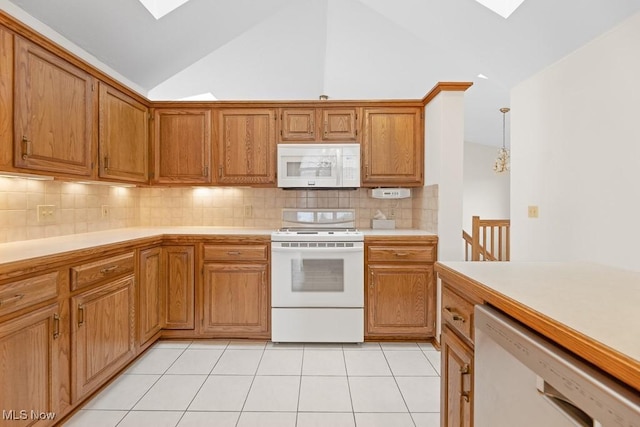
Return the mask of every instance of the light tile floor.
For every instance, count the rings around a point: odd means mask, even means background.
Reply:
[[[110,385],[90,401],[66,423],[66,427],[128,427],[186,427],[208,426],[347,427],[392,426],[439,427],[440,356],[430,343],[309,344],[280,344],[244,341],[162,341],[157,343]]]

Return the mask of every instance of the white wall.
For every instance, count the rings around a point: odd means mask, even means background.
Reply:
[[[493,172],[493,166],[498,154],[498,148],[469,142],[464,142],[464,151],[463,192],[463,229],[471,233],[472,216],[476,215],[486,219],[510,219],[510,172],[499,173]]]
[[[51,40],[84,60],[88,63],[112,77],[124,85],[144,96],[147,96],[147,91],[142,88],[99,60],[94,56],[67,39],[23,10],[7,0],[0,0],[0,9],[8,14]]]
[[[425,186],[438,185],[438,259],[444,261],[463,261],[463,242],[461,238],[462,223],[463,175],[464,109],[464,92],[448,91],[443,91],[434,98],[425,108]]]
[[[640,13],[595,40],[512,89],[511,116],[512,167],[511,181],[512,260],[584,260],[639,270],[638,243],[640,239],[640,87],[637,83],[640,70]],[[539,219],[527,219],[527,205],[539,205]]]

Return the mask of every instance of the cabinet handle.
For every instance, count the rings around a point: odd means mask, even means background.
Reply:
[[[470,392],[468,391],[461,391],[460,394],[461,398],[462,397],[466,403],[470,402]]]
[[[464,364],[459,371],[462,377],[462,389],[460,395],[465,402],[470,402],[470,390],[466,388],[470,381],[470,364]]]
[[[223,167],[221,166],[219,166],[218,171],[218,176],[221,177],[222,177]]]
[[[409,255],[409,253],[405,252],[399,252],[395,253],[395,256],[400,257],[405,257]]]
[[[237,256],[241,254],[241,252],[239,251],[228,251],[227,254],[231,256]]]
[[[84,320],[85,322],[84,315],[84,308],[83,306],[79,306],[78,309],[78,326],[80,326],[84,325]]]
[[[114,266],[107,267],[100,270],[100,273],[104,275],[107,274],[111,273],[118,269],[119,266],[117,265],[112,265]]]
[[[372,289],[375,285],[375,276],[373,272],[371,272],[371,278],[369,284],[369,285]]]
[[[53,315],[53,322],[54,320],[53,327],[53,338],[56,339],[58,338],[60,334],[59,330],[60,324],[60,318],[58,314],[57,313]]]
[[[469,364],[465,364],[459,369],[459,373],[463,375],[466,375],[470,373],[470,368]]]
[[[23,160],[26,160],[30,155],[31,157],[31,140],[29,140],[26,136],[22,136],[22,156]]]
[[[26,295],[23,294],[17,294],[12,297],[0,300],[0,306],[8,304],[19,301],[20,300]]]
[[[454,311],[449,307],[444,307],[444,310],[450,314],[452,318],[453,321],[460,321],[463,323],[465,323],[466,319],[462,316]]]
[[[104,159],[104,169],[107,170],[108,170],[110,166],[109,165],[109,156],[105,156]]]
[[[208,177],[209,173],[209,168],[210,167],[206,166],[203,171],[203,175],[204,177]]]

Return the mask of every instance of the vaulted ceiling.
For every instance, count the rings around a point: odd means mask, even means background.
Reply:
[[[512,87],[640,10],[640,0],[526,0],[507,20],[473,0],[190,0],[157,21],[137,0],[2,0],[5,4],[9,1],[96,57],[135,84],[152,99],[181,99],[208,94],[220,100],[317,99],[321,93],[333,99],[420,99],[439,81],[471,81],[475,84],[465,94],[465,140],[489,145],[501,145],[502,116],[498,108],[509,105],[509,92]]]

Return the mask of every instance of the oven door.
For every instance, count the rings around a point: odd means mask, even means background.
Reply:
[[[339,243],[335,242],[307,242],[295,243],[272,242],[272,267],[271,271],[272,307],[348,307],[357,308],[364,306],[364,251],[362,242]]]

